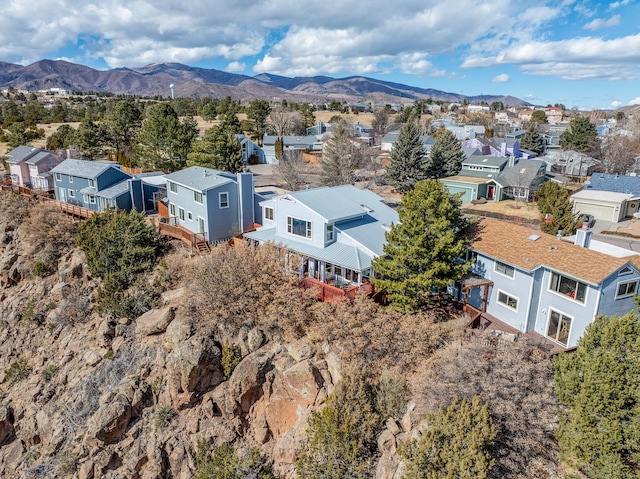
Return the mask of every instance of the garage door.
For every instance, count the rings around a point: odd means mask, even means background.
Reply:
[[[593,215],[596,220],[609,221],[617,221],[617,217],[614,218],[614,206],[599,205],[588,203],[584,203],[576,200],[575,205],[575,211],[579,212],[583,214],[589,214]]]
[[[464,202],[468,202],[474,199],[472,196],[472,190],[473,189],[459,186],[446,185],[450,194],[454,195],[462,193],[461,200]]]

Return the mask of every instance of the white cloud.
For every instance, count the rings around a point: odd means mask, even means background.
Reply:
[[[507,74],[500,74],[492,78],[491,82],[501,83],[510,82],[511,79],[509,75]]]
[[[227,65],[226,70],[230,72],[241,72],[245,70],[246,64],[242,62],[234,61],[232,62],[231,62]]]
[[[621,106],[622,104],[622,102],[617,100],[615,100],[610,103],[611,108],[617,108]]]
[[[588,23],[583,26],[583,29],[592,30],[596,30],[600,29],[614,26],[619,24],[621,19],[621,15],[615,15],[608,19],[603,19],[597,18]]]
[[[629,104],[630,105],[640,105],[640,97],[636,97],[636,98],[630,101]]]
[[[631,0],[620,0],[622,1],[617,1],[612,3],[609,5],[609,9],[613,10],[618,8],[621,7],[629,5],[631,2]]]

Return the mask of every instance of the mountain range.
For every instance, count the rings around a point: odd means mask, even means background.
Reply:
[[[243,100],[264,99],[295,101],[339,101],[384,103],[403,102],[430,98],[437,101],[479,103],[483,101],[489,103],[498,101],[506,105],[529,105],[525,101],[511,96],[489,95],[469,96],[432,89],[427,89],[360,76],[337,78],[323,76],[291,78],[265,73],[253,77],[211,69],[193,67],[177,63],[157,63],[138,68],[117,68],[110,70],[98,70],[82,65],[60,60],[42,60],[26,66],[0,62],[0,88],[12,87],[29,91],[45,90],[56,88],[74,91],[96,91],[143,96],[170,95],[170,85],[174,85],[175,97],[227,97]]]

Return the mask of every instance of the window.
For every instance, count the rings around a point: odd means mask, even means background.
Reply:
[[[75,191],[71,189],[70,190],[69,188],[68,193],[69,198],[75,198]]]
[[[228,208],[229,206],[229,194],[226,192],[222,192],[220,193],[219,194],[219,208]]]
[[[304,220],[291,217],[287,217],[287,231],[288,233],[307,238],[311,238],[311,222]]]
[[[190,212],[187,212],[187,217],[189,221],[193,221],[193,217],[192,212],[188,211]]]
[[[584,303],[586,296],[586,284],[580,282],[556,273],[552,273],[549,289],[575,300]]]
[[[566,346],[568,341],[572,318],[552,309],[551,308],[547,332],[548,337],[557,341]]]
[[[326,227],[326,241],[329,242],[334,240],[334,225],[332,224],[328,224]]]
[[[498,293],[498,302],[503,304],[508,307],[514,310],[517,310],[518,300],[518,298],[512,296],[504,292],[499,290]]]
[[[56,173],[55,176],[55,180],[59,182],[61,181],[61,175],[60,173]]]
[[[270,207],[265,207],[264,211],[265,213],[265,219],[272,221],[274,220],[274,208]]]
[[[617,290],[616,299],[619,299],[636,295],[638,284],[638,280],[634,281],[619,283]]]
[[[172,182],[169,182],[169,188],[172,193],[177,193],[177,184]]]
[[[88,182],[88,186],[94,188],[95,186],[95,181],[93,179],[89,179]]]
[[[69,175],[68,178],[69,183],[73,183],[73,176]]]
[[[185,217],[185,211],[184,209],[180,207],[179,210],[179,218],[184,221]]]
[[[175,216],[176,215],[175,204],[170,203],[169,206],[169,211],[171,216]]]
[[[495,271],[511,278],[515,277],[514,276],[514,267],[498,261],[496,261],[494,269]]]
[[[203,202],[203,195],[201,192],[195,191],[194,192],[194,201],[197,203],[202,204]]]
[[[620,276],[628,274],[630,274],[634,271],[628,266],[625,267],[619,271],[618,275]]]
[[[89,203],[91,204],[95,204],[96,202],[96,197],[91,195],[89,197]]]

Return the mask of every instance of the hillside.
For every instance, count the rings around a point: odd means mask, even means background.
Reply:
[[[315,101],[338,100],[370,102],[404,102],[408,100],[430,99],[450,102],[467,100],[472,103],[480,98],[404,85],[360,76],[355,76],[339,79],[324,76],[287,78],[282,76],[263,74],[252,77],[210,69],[200,68],[174,63],[157,63],[138,68],[119,68],[111,70],[98,70],[61,60],[42,60],[30,65],[22,66],[0,62],[0,88],[12,87],[30,91],[60,88],[75,91],[102,91],[117,94],[149,96],[170,96],[169,85],[174,84],[175,95],[184,97],[229,96],[234,99],[248,100],[259,99],[286,99],[292,101]],[[506,105],[522,105],[527,103],[514,97],[484,95],[481,99],[488,102],[501,101]]]
[[[8,478],[49,477],[100,478],[190,478],[204,470],[209,454],[231,443],[233,451],[254,451],[276,477],[295,477],[296,460],[307,448],[307,423],[313,412],[334,406],[368,424],[367,455],[360,456],[369,477],[393,478],[401,461],[396,447],[426,429],[425,414],[451,402],[453,397],[478,395],[490,405],[499,432],[493,451],[496,463],[489,478],[560,477],[554,434],[557,404],[552,392],[550,363],[522,344],[506,344],[502,350],[489,350],[483,335],[460,338],[460,323],[442,311],[405,315],[378,306],[364,297],[344,306],[317,303],[280,272],[278,254],[267,247],[256,249],[244,245],[215,247],[210,256],[192,256],[177,242],[150,273],[136,292],[155,297],[151,310],[133,317],[118,317],[98,311],[102,281],[91,274],[85,254],[75,246],[78,223],[25,197],[0,194],[0,416],[0,476]]]

